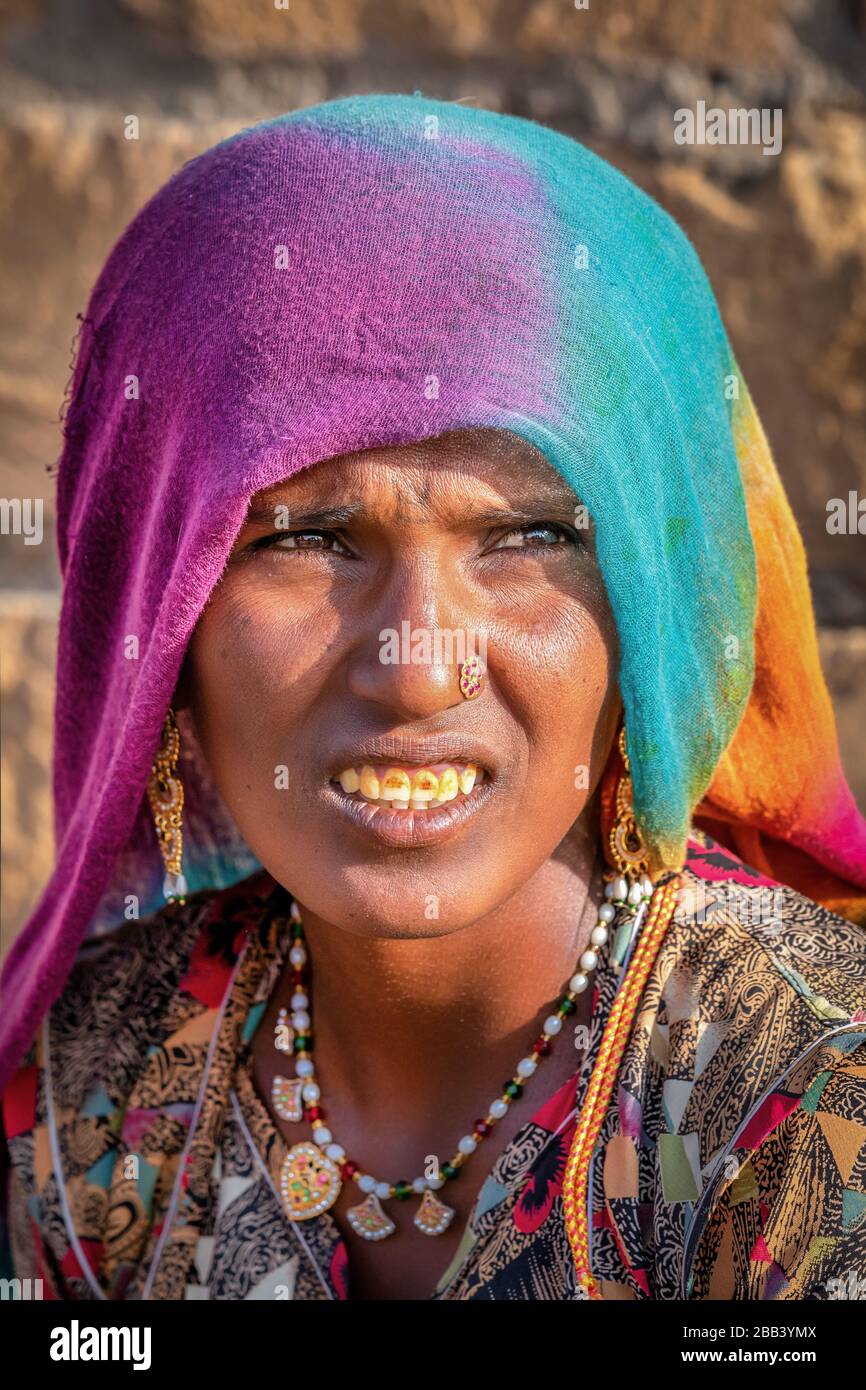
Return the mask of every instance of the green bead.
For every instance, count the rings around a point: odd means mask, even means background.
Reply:
[[[293,922],[292,925],[292,937],[296,939],[303,937],[303,927],[301,923]]]
[[[447,1180],[453,1179],[458,1175],[459,1169],[451,1164],[446,1162],[442,1167],[441,1172],[443,1177]]]
[[[400,1180],[395,1185],[395,1197],[400,1200],[405,1200],[414,1194],[410,1183],[406,1180]]]
[[[569,999],[565,998],[560,1003],[558,1012],[564,1015],[568,1015],[576,1011],[576,1003]]]
[[[309,1036],[299,1034],[294,1037],[293,1044],[294,1051],[298,1052],[307,1050],[310,1040]]]
[[[514,1081],[509,1081],[504,1088],[504,1092],[513,1099],[519,1098],[522,1094],[523,1089],[521,1084]]]

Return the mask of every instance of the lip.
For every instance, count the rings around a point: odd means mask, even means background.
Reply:
[[[390,848],[405,849],[435,845],[463,832],[470,823],[475,820],[495,794],[493,782],[486,778],[470,795],[447,803],[440,807],[420,812],[391,810],[347,795],[339,786],[329,782],[323,792],[325,803],[331,807],[364,837]]]
[[[423,767],[433,763],[451,762],[465,765],[471,763],[481,766],[490,777],[496,778],[499,760],[495,750],[482,739],[455,734],[442,734],[421,739],[401,735],[381,736],[365,740],[341,750],[330,760],[329,775],[336,780],[345,768],[354,767],[359,770],[364,764],[385,763]]]

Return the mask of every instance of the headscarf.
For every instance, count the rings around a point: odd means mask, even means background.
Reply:
[[[803,550],[757,416],[696,252],[671,217],[630,181],[579,143],[531,121],[416,96],[376,95],[333,101],[246,129],[186,164],[137,215],[111,252],[83,317],[57,482],[58,541],[64,588],[59,637],[54,770],[57,866],[40,902],[12,948],[2,976],[1,1085],[65,981],[82,937],[102,920],[121,920],[132,894],[143,915],[157,906],[163,871],[143,791],[190,636],[243,522],[250,495],[320,460],[477,426],[509,430],[540,450],[588,508],[620,643],[619,673],[638,820],[656,873],[682,865],[691,818],[701,815],[764,870],[780,864],[786,881],[844,910],[858,910],[866,883],[866,829],[841,771],[831,705],[820,671]],[[255,869],[202,766],[185,769],[189,889],[223,885]]]

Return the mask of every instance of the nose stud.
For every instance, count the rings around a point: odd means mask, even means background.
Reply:
[[[484,677],[484,668],[479,658],[474,657],[460,665],[459,687],[465,699],[470,700],[477,698],[481,693]]]

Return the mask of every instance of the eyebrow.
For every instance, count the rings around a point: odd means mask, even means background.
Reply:
[[[273,527],[277,507],[286,507],[289,527],[335,529],[370,514],[371,509],[361,502],[314,508],[292,508],[289,504],[276,500],[269,504],[256,503],[249,508],[245,525]],[[459,520],[461,524],[480,525],[526,524],[537,521],[555,511],[573,513],[580,502],[560,494],[549,493],[536,499],[528,498],[519,506],[494,506],[479,508],[468,507],[460,509]]]
[[[269,504],[257,503],[250,507],[245,520],[245,525],[269,526],[273,528],[277,507],[285,507],[288,515],[288,522],[291,526],[327,529],[349,524],[366,510],[362,503],[349,504],[337,507],[321,507],[313,509],[294,509],[287,503],[276,500]]]

